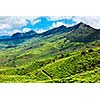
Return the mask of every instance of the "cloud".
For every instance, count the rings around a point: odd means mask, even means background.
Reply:
[[[62,25],[66,26],[67,27],[74,25],[75,24],[67,24],[63,22],[53,22],[52,27],[51,25],[50,29],[58,27]]]
[[[34,30],[38,33],[41,33],[47,31],[49,29],[45,30],[47,29],[36,29]]]
[[[4,35],[8,35],[8,32],[6,30],[2,30],[1,32],[0,30],[0,36]]]
[[[28,21],[27,23],[27,20],[30,20],[31,23],[35,23],[38,21],[35,19],[39,18],[37,16],[31,17],[33,16],[4,16],[0,17],[0,27],[1,27],[3,28],[1,29],[6,28],[1,26],[7,25],[6,26],[8,25],[9,27],[7,28],[13,28],[11,29],[15,28],[19,28],[24,26],[27,25]]]
[[[69,25],[62,22],[53,22],[52,26],[50,27],[48,28],[50,29],[36,29],[35,31],[39,33],[41,33],[47,31],[47,30],[55,28],[61,26],[62,25],[67,26]]]
[[[76,22],[76,24],[80,22],[83,22],[95,28],[100,29],[100,16],[48,16],[48,18],[47,16],[48,20],[54,21],[68,19],[66,20],[71,20],[75,22],[75,23],[70,25],[70,24],[66,26],[70,26],[75,24]],[[52,23],[55,24],[52,26],[56,26],[58,24],[54,23],[56,24]]]
[[[25,28],[21,31],[23,32],[27,32],[31,30],[30,28]]]
[[[3,32],[3,35],[11,35],[10,36],[18,32],[21,33],[27,32],[31,30],[30,28],[24,28],[23,30],[19,30],[17,29],[10,31],[5,31],[5,34]]]
[[[65,19],[72,19],[72,16],[47,16],[47,19],[51,21],[55,21]]]
[[[23,25],[27,25],[27,22],[24,18],[20,17],[7,16],[5,17],[0,17],[0,27],[2,27],[2,30],[5,29],[5,28],[9,30],[10,29],[22,27]],[[5,27],[4,28],[4,26],[5,26]],[[6,27],[6,26],[7,26],[8,27]]]
[[[31,26],[33,26],[38,23],[42,21],[44,21],[39,17],[41,16],[0,16],[0,35],[5,35],[9,34],[11,35],[16,32],[25,32],[30,30],[30,29],[26,27],[29,23],[30,21]],[[50,29],[61,26],[62,25],[64,25],[68,27],[69,26],[71,26],[80,22],[83,22],[95,28],[99,29],[100,27],[100,16],[44,16],[47,20],[46,19],[47,23],[51,22],[52,23],[50,27],[49,25],[49,29],[47,24],[47,28],[46,26],[45,29],[41,27],[43,26],[38,26],[38,27],[36,26],[34,30],[35,30],[40,33],[43,32],[44,32]],[[67,19],[69,21],[71,20],[73,22],[75,23],[68,24],[67,22],[63,21],[65,22],[62,21]],[[22,28],[25,27],[24,29]]]
[[[28,24],[28,21],[27,20],[30,20],[31,23],[36,23],[37,20],[36,19],[38,18],[38,16],[34,16],[34,17],[33,16],[0,16],[0,35],[6,35],[8,33],[9,34],[11,33],[12,34],[12,32],[15,32],[17,30],[21,29],[23,27],[26,26]],[[4,32],[6,30],[6,32]],[[7,33],[6,32],[7,32]]]
[[[18,32],[21,33],[23,31],[16,29],[14,30],[5,32],[7,33],[2,35],[10,35],[10,36]]]
[[[72,26],[74,24],[66,24],[63,22],[53,22],[52,26],[47,29],[35,29],[35,31],[39,33],[46,32],[46,31],[60,26],[63,25],[69,27],[67,26]]]
[[[30,21],[32,25],[36,25],[34,24],[41,22],[41,19],[35,19],[34,21],[34,19]]]
[[[8,24],[3,23],[5,24],[0,24],[0,30],[8,29],[12,27]]]
[[[54,22],[50,28],[50,29],[58,27],[62,25],[67,25],[62,22]]]
[[[10,31],[7,32],[6,30],[5,33],[7,33],[6,36],[7,34],[11,36],[12,35],[18,32],[22,33],[27,32],[31,30],[30,28],[24,28],[23,30],[19,30],[17,29]]]

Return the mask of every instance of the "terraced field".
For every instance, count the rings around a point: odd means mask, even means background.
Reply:
[[[85,51],[78,51],[76,55],[76,50],[74,54],[73,52],[72,55],[68,57],[60,58],[54,61],[51,58],[51,61],[46,63],[46,61],[50,61],[48,60],[40,61],[29,63],[28,65],[17,67],[1,67],[0,70],[0,82],[16,82],[20,83],[25,82],[23,83],[32,82],[61,82],[59,83],[66,82],[68,83],[73,82],[100,82],[100,64],[100,48],[98,47],[97,49],[97,47],[93,49],[88,49]]]

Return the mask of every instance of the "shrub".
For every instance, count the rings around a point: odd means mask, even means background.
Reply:
[[[86,51],[82,51],[81,54],[84,55],[86,54]]]
[[[88,52],[93,52],[94,50],[93,49],[89,49]]]

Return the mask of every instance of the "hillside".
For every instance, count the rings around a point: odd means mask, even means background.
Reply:
[[[0,82],[100,82],[99,72],[100,62],[100,30],[92,28],[92,27],[81,22],[81,23],[78,24],[71,27],[61,26],[47,31],[40,34],[35,32],[36,31],[31,31],[24,33],[16,33],[12,35],[12,36],[8,38],[4,38],[0,39]],[[89,79],[89,75],[95,77],[97,77],[95,81],[93,77]],[[85,77],[82,80],[81,77]],[[96,72],[94,76],[92,75]]]

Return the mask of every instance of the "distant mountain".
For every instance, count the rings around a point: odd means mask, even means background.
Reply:
[[[0,39],[9,39],[11,37],[9,36],[0,36]]]
[[[3,36],[0,38],[0,42],[2,42],[2,46],[5,45],[7,45],[7,47],[15,47],[20,44],[21,44],[26,41],[27,41],[28,44],[28,39],[32,39],[31,41],[34,41],[32,42],[33,44],[35,39],[36,40],[37,37],[40,42],[41,42],[42,39],[44,39],[43,37],[46,37],[44,38],[46,39],[50,39],[51,41],[51,38],[53,39],[53,35],[54,36],[57,35],[55,36],[59,35],[59,37],[62,37],[60,39],[64,38],[63,39],[67,38],[66,39],[65,41],[68,40],[71,42],[90,42],[100,39],[100,31],[99,29],[95,29],[88,25],[82,22],[79,23],[79,24],[69,27],[67,27],[63,25],[49,30],[40,34],[39,34],[36,32],[32,30],[28,32],[23,33],[19,33],[19,32],[12,35],[11,37],[7,36]],[[48,36],[52,36],[52,37],[50,37]]]
[[[90,26],[85,24],[81,22],[79,24],[69,27],[67,27],[63,25],[59,27],[51,29],[47,31],[40,34],[39,34],[36,32],[32,30],[28,32],[23,33],[19,33],[19,32],[14,34],[10,37],[4,36],[6,37],[2,36],[0,39],[5,39],[3,40],[7,39],[9,40],[24,39],[28,39],[41,36],[44,37],[50,35],[51,35],[69,32],[69,34],[65,37],[71,41],[77,41],[84,42],[88,42],[92,41],[96,39],[100,39],[100,30],[95,29]]]
[[[23,33],[19,33],[19,32],[12,35],[11,38],[12,39],[19,39],[28,38],[32,38],[32,37],[37,35],[37,33],[35,31],[31,30],[31,31]]]
[[[47,36],[48,35],[60,33],[67,32],[67,27],[63,25],[62,26],[55,28],[52,29],[42,33],[41,35],[43,36]]]

